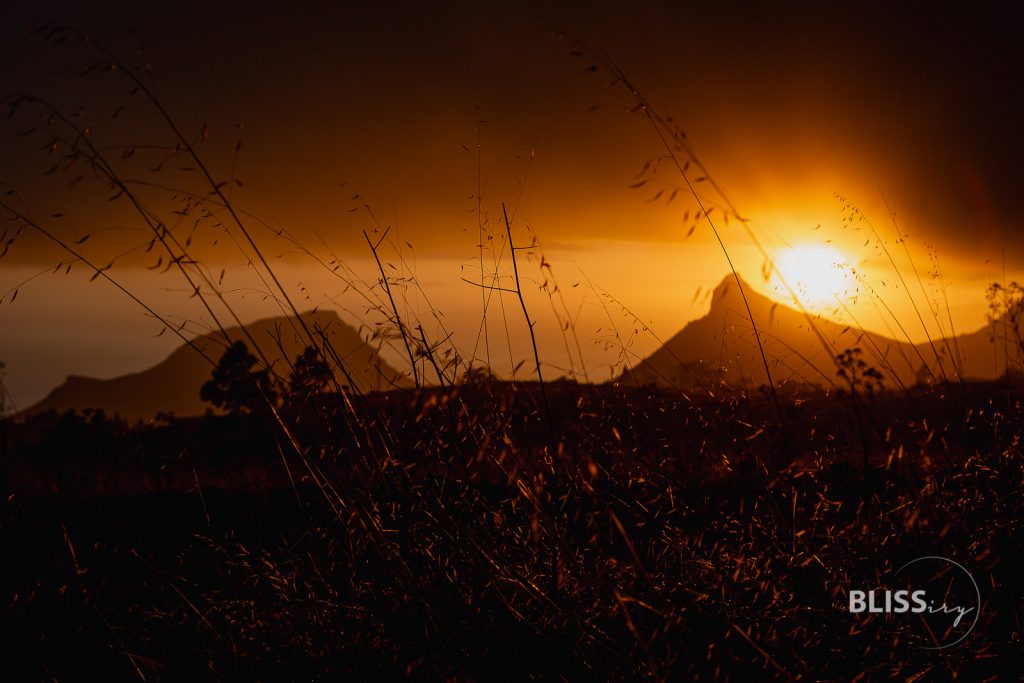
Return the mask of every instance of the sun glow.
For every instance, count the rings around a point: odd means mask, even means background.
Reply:
[[[791,302],[794,294],[805,307],[818,310],[824,310],[836,307],[839,302],[851,298],[858,288],[851,261],[839,250],[829,245],[797,245],[779,250],[775,255],[769,286],[773,295],[781,301]]]

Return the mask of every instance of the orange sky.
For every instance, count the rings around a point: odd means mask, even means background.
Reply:
[[[861,226],[844,227],[839,192],[861,207],[905,270],[908,264],[885,205],[888,200],[929,288],[934,249],[957,326],[974,330],[984,322],[985,283],[1021,271],[1021,179],[1014,166],[1024,146],[1020,132],[1019,48],[996,18],[875,11],[827,13],[816,5],[735,12],[710,4],[568,4],[553,10],[529,4],[487,11],[460,2],[424,9],[339,10],[325,3],[296,16],[258,5],[244,13],[185,4],[162,16],[127,4],[113,21],[60,2],[44,9],[20,10],[2,56],[19,67],[4,75],[0,92],[36,92],[81,117],[96,145],[163,144],[171,138],[153,113],[115,76],[52,75],[63,63],[83,64],[87,53],[70,43],[55,47],[13,36],[35,21],[57,17],[92,31],[129,59],[149,63],[155,89],[189,138],[210,126],[200,150],[218,179],[241,179],[231,190],[237,205],[271,227],[246,219],[297,297],[322,305],[340,294],[338,282],[272,233],[282,228],[325,260],[329,248],[372,281],[362,230],[375,224],[351,197],[354,187],[407,253],[433,303],[450,317],[461,349],[475,346],[480,292],[459,279],[477,269],[477,179],[488,226],[500,240],[500,203],[514,207],[517,236],[538,235],[580,324],[587,364],[604,380],[612,354],[599,343],[605,312],[584,278],[615,295],[665,339],[707,307],[694,292],[717,284],[729,267],[706,224],[689,235],[682,215],[696,207],[684,194],[665,202],[680,179],[665,162],[641,189],[631,189],[644,165],[665,153],[641,114],[626,114],[631,98],[602,71],[586,73],[590,60],[568,57],[569,43],[551,38],[557,28],[604,49],[633,78],[656,108],[680,122],[698,153],[770,252],[789,244],[830,244],[842,251],[901,317],[912,311],[874,237]],[[29,230],[0,262],[0,356],[20,404],[33,400],[71,372],[107,376],[135,370],[165,355],[172,342],[108,285],[92,283],[79,266],[70,277],[46,275],[21,283],[68,258]],[[33,217],[72,242],[90,234],[81,251],[102,265],[151,238],[123,198],[111,203],[105,185],[89,177],[69,188],[78,170],[46,172],[61,159],[44,151],[47,133],[21,136],[33,119],[23,108],[3,126],[1,179],[17,189]],[[250,318],[278,313],[250,292],[244,258],[211,219],[195,228],[192,246]],[[144,270],[156,255],[122,255],[111,272],[163,312],[195,319],[200,315],[175,276]],[[206,191],[186,162],[155,152],[140,151],[118,168],[128,178]],[[738,224],[718,226],[741,274],[763,291],[762,258]],[[544,350],[554,367],[567,368],[569,360],[546,299],[533,292]],[[182,207],[166,192],[136,186],[154,213],[186,237],[194,220],[173,214]],[[856,317],[866,326],[886,333],[885,322],[862,293]],[[525,340],[513,310],[511,364]],[[647,334],[633,346],[641,356],[657,345]],[[504,325],[493,319],[489,334],[504,338]],[[131,54],[140,41],[147,49],[143,59]]]

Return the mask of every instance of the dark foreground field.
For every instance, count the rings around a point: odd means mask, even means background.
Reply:
[[[782,425],[766,397],[689,398],[637,389],[551,384],[545,410],[536,387],[479,382],[457,389],[364,396],[349,408],[335,395],[278,416],[252,414],[165,421],[133,429],[100,415],[47,415],[4,425],[3,502],[0,511],[0,599],[4,628],[0,680],[234,679],[677,680],[1018,680],[1024,671],[1021,641],[1024,600],[1022,408],[1020,391],[1001,385],[960,385],[888,395],[791,394],[781,397]],[[848,613],[847,590],[879,588],[904,563],[926,554],[951,558],[967,567],[979,586],[983,606],[974,630],[954,647],[930,651],[912,617]]]

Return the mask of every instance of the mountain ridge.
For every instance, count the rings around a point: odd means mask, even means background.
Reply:
[[[956,337],[913,344],[831,320],[821,315],[806,314],[768,298],[743,282],[744,301],[735,277],[729,274],[712,290],[707,314],[689,322],[650,355],[623,371],[616,381],[684,389],[767,384],[767,376],[750,320],[755,321],[775,385],[842,386],[835,356],[849,349],[861,349],[861,360],[881,373],[884,386],[891,389],[927,382],[963,379],[993,380],[1002,375],[1008,363],[1001,364],[991,325]],[[40,401],[20,413],[23,417],[48,410],[100,409],[128,420],[147,420],[161,412],[184,416],[201,415],[211,407],[199,399],[199,390],[214,369],[191,345],[198,347],[216,362],[227,345],[219,332],[200,335],[175,349],[162,362],[143,370],[105,380],[73,374]],[[378,352],[333,310],[318,310],[300,314],[308,327],[322,329],[344,362],[352,382],[361,392],[411,386],[408,378],[381,359]],[[245,326],[273,366],[284,367],[305,348],[291,315],[261,319]],[[252,344],[239,326],[226,329],[230,338]]]
[[[212,407],[199,398],[200,387],[210,378],[213,367],[198,351],[216,362],[228,345],[219,331],[200,335],[179,346],[160,362],[143,370],[107,379],[100,379],[73,374],[41,400],[19,414],[26,416],[50,410],[61,412],[69,410],[100,409],[130,421],[151,419],[159,413],[171,413],[180,417],[200,415]],[[408,380],[381,358],[377,350],[363,340],[356,329],[349,325],[333,310],[315,310],[299,314],[309,329],[321,329],[344,362],[352,382],[361,392],[408,386]],[[272,365],[286,378],[286,367],[307,345],[297,331],[294,315],[260,319],[244,326],[249,336],[239,327],[226,328],[225,332],[232,341],[244,341],[257,356],[253,340]]]
[[[882,373],[884,385],[891,389],[928,381],[966,379],[993,380],[1002,374],[989,326],[959,336],[914,344],[803,312],[767,298],[742,281],[745,304],[735,277],[729,274],[712,290],[709,312],[687,324],[660,347],[620,375],[619,381],[683,388],[767,383],[767,376],[750,320],[755,322],[774,383],[795,382],[827,387],[838,382],[836,356],[848,349],[861,349],[861,359]]]

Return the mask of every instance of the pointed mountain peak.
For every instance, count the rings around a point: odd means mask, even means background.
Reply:
[[[714,289],[713,300],[717,300],[728,296],[731,292],[738,293],[738,289],[736,280],[738,276],[740,281],[746,287],[746,283],[742,277],[730,273],[725,275],[718,285]]]
[[[755,289],[744,279],[740,276],[729,273],[722,280],[713,291],[711,310],[721,307],[743,306],[743,297],[741,293],[741,289],[751,307],[757,307],[768,302],[767,298]]]

